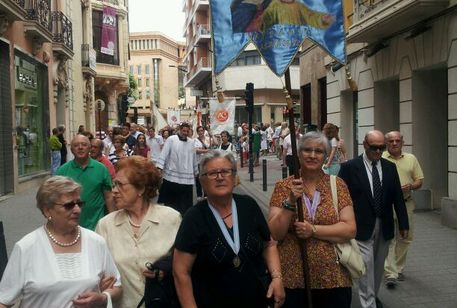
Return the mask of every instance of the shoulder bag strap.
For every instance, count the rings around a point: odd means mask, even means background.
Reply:
[[[339,220],[338,201],[337,192],[336,177],[335,175],[331,175],[330,178],[331,189],[332,195],[333,204],[338,220]]]

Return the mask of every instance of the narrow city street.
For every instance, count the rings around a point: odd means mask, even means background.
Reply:
[[[439,211],[428,211],[415,213],[415,237],[409,253],[405,273],[406,281],[398,283],[396,288],[392,290],[381,287],[380,298],[384,302],[384,307],[393,308],[411,307],[416,308],[455,308],[457,304],[457,230],[451,229],[442,225],[440,221],[441,217]],[[0,219],[3,223],[8,255],[16,241],[42,224],[44,220],[35,203],[36,190],[29,191],[4,198],[0,202]],[[255,198],[265,214],[267,213],[269,200],[274,188],[274,183],[282,177],[281,162],[273,156],[266,156],[268,177],[266,193],[262,189],[262,166],[254,168],[254,181],[250,183],[247,163],[244,168],[239,168],[241,183],[236,189],[237,193],[248,194]],[[360,307],[354,289],[353,294],[353,308]]]

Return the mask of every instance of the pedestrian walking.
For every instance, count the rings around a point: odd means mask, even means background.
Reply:
[[[64,135],[66,130],[65,125],[62,124],[57,127],[59,132],[58,135],[59,142],[63,145],[62,146],[60,150],[61,154],[61,159],[60,166],[66,163],[67,161],[67,153],[68,155],[67,146],[67,142]]]
[[[25,236],[15,244],[0,284],[0,307],[10,307],[20,300],[20,307],[106,307],[111,300],[116,301],[121,297],[122,291],[119,273],[103,238],[90,230],[80,227],[78,223],[84,203],[80,196],[81,186],[69,178],[61,176],[57,176],[47,179],[40,187],[36,196],[37,206],[47,221],[43,225]]]
[[[151,126],[148,130],[148,135],[146,139],[146,143],[150,149],[150,156],[151,160],[155,165],[159,157],[164,143],[163,137],[158,134],[156,134],[155,129]]]
[[[366,133],[363,144],[365,150],[363,154],[342,164],[339,175],[346,183],[349,189],[354,206],[356,216],[357,232],[356,238],[366,267],[366,273],[358,280],[359,292],[359,297],[362,307],[382,307],[382,303],[378,297],[379,288],[383,279],[384,263],[388,253],[390,241],[394,236],[394,229],[393,210],[395,209],[401,237],[405,239],[408,235],[408,218],[398,175],[395,164],[382,157],[382,153],[385,149],[385,137],[381,131],[374,130]]]
[[[176,237],[173,268],[177,293],[182,307],[243,307],[262,308],[267,307],[268,299],[273,303],[270,307],[280,307],[284,300],[284,291],[281,278],[281,271],[276,244],[271,238],[267,223],[257,203],[251,197],[233,194],[233,189],[235,184],[236,164],[233,154],[215,150],[202,156],[200,167],[200,180],[208,198],[199,202],[186,213]]]
[[[153,263],[162,258],[171,254],[176,234],[181,221],[180,214],[171,208],[152,203],[152,200],[156,197],[161,178],[160,172],[149,159],[139,156],[133,156],[118,161],[116,178],[113,182],[113,195],[115,205],[118,210],[101,219],[96,230],[105,239],[120,272],[123,285],[123,294],[118,307],[136,307],[145,294],[145,280],[149,278],[155,278],[155,274],[146,267],[146,263]]]
[[[302,137],[297,145],[300,165],[300,179],[295,179],[291,176],[276,183],[270,202],[269,225],[273,238],[280,242],[278,246],[284,283],[286,290],[286,301],[283,307],[306,307],[307,303],[303,273],[303,262],[300,251],[299,239],[307,239],[307,256],[313,307],[351,307],[351,291],[352,281],[348,271],[337,261],[334,244],[348,241],[355,237],[356,227],[352,202],[347,187],[341,179],[336,180],[338,207],[338,215],[333,204],[330,177],[321,170],[325,160],[329,152],[328,141],[322,133],[316,132],[309,132]],[[297,199],[302,198],[304,222],[296,222]]]
[[[331,150],[326,162],[323,167],[324,173],[331,175],[338,175],[340,168],[341,158],[345,156],[341,151],[339,144],[338,127],[331,123],[326,123],[323,128],[323,131],[328,140]]]
[[[414,223],[414,215],[415,203],[412,197],[412,192],[421,188],[424,177],[421,167],[417,159],[413,154],[401,151],[404,144],[403,135],[398,131],[393,131],[386,134],[387,150],[383,153],[383,157],[392,162],[396,165],[400,180],[403,196],[407,211],[409,224],[409,230],[407,238],[402,238],[400,235],[398,219],[394,216],[395,228],[395,235],[389,247],[389,252],[385,264],[386,287],[390,288],[394,288],[397,282],[405,280],[403,272],[406,264],[407,253],[413,239]]]
[[[197,138],[194,139],[194,145],[196,153],[197,163],[199,166],[201,157],[209,151],[210,147],[210,143],[206,141],[205,134],[205,130],[202,126],[198,126],[196,129],[197,133]],[[197,201],[201,201],[202,200],[204,196],[204,192],[201,186],[201,184],[198,176],[196,176],[195,179],[196,193],[197,197]]]
[[[68,176],[82,186],[81,198],[85,205],[81,212],[80,219],[80,225],[86,229],[94,230],[98,221],[108,212],[112,212],[115,209],[113,203],[111,189],[112,182],[111,177],[106,167],[99,162],[91,158],[89,154],[91,145],[89,139],[83,135],[76,135],[71,142],[71,150],[74,156],[73,160],[69,161],[57,170],[57,175]]]
[[[171,207],[178,211],[183,215],[192,205],[193,199],[193,186],[195,182],[195,177],[198,173],[198,167],[196,155],[194,148],[194,140],[187,137],[190,129],[190,124],[186,123],[181,123],[178,134],[168,137],[156,165],[162,171],[163,181],[159,193],[158,203],[162,203]]]
[[[90,155],[92,159],[96,160],[104,165],[107,169],[110,175],[112,180],[114,180],[115,176],[115,170],[113,165],[109,160],[103,153],[104,147],[104,143],[99,139],[93,139],[92,141],[91,139],[91,144]]]
[[[52,130],[52,134],[49,139],[49,147],[51,151],[51,174],[53,177],[56,173],[61,163],[61,149],[63,145],[62,144],[59,140],[58,136],[59,132],[58,128],[53,128]]]

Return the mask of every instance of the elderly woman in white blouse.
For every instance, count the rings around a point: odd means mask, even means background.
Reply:
[[[79,226],[78,222],[82,207],[84,203],[80,198],[80,185],[67,177],[55,176],[45,181],[38,190],[36,198],[38,207],[47,219],[46,223],[17,242],[14,247],[0,284],[0,307],[11,307],[21,298],[20,307],[74,307],[78,308],[87,307],[106,307],[121,297],[122,291],[120,281],[120,275],[111,256],[104,239],[92,231]]]
[[[156,197],[161,177],[160,173],[150,160],[141,156],[132,156],[120,160],[116,166],[116,177],[113,183],[113,196],[116,207],[120,210],[111,213],[99,221],[96,231],[104,237],[119,269],[123,283],[123,295],[118,307],[136,307],[142,299],[145,289],[145,277],[154,278],[155,274],[147,269],[146,263],[152,263],[165,256],[170,255],[181,220],[180,214],[172,208],[155,204],[151,201]]]

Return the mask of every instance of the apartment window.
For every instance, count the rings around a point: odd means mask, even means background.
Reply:
[[[150,80],[151,79],[147,78],[146,77],[145,82],[146,87],[149,87],[150,85]]]
[[[142,79],[140,78],[138,78],[138,87],[142,87]]]
[[[153,59],[153,67],[154,95],[154,103],[158,106],[160,106],[160,95],[159,90],[160,92],[159,70],[159,63],[160,59]]]
[[[137,68],[137,74],[140,75],[142,74],[141,65],[138,65]]]
[[[150,97],[150,90],[148,89],[146,89],[146,99],[150,99],[151,95]]]
[[[97,56],[96,60],[98,63],[102,63],[115,65],[119,65],[119,50],[118,41],[119,41],[118,34],[119,34],[117,31],[114,46],[114,54],[113,56],[101,53],[101,43],[102,29],[102,25],[103,11],[92,10],[93,43],[93,47],[97,52]],[[116,18],[116,26],[118,30],[119,24]]]
[[[139,91],[139,100],[143,100],[141,99],[143,98],[142,91]]]
[[[136,40],[134,41],[135,45],[135,50],[139,49],[138,48],[138,43],[137,45],[138,41]]]
[[[134,68],[132,64],[131,66],[130,64],[129,69],[130,74],[134,74]]]
[[[147,49],[150,49],[150,40],[148,40],[146,41],[147,45]]]
[[[145,67],[145,74],[150,74],[150,68],[149,64],[146,64]]]
[[[242,66],[253,65],[257,65],[261,64],[261,58],[259,54],[255,51],[246,51],[241,54],[232,64],[232,66]]]

